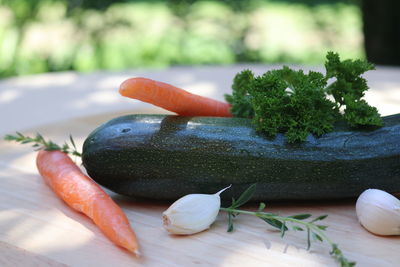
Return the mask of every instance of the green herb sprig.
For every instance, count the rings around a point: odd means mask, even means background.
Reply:
[[[219,209],[228,213],[228,232],[232,232],[234,228],[233,222],[235,217],[241,214],[256,216],[273,227],[279,230],[282,238],[288,230],[299,231],[305,231],[307,239],[307,250],[310,249],[312,241],[319,241],[321,242],[326,241],[331,247],[330,254],[337,260],[341,267],[350,267],[355,266],[356,263],[348,260],[343,254],[336,243],[335,243],[324,233],[328,226],[319,224],[317,224],[328,216],[324,214],[313,219],[311,214],[298,214],[287,217],[272,213],[265,212],[266,203],[260,203],[257,211],[251,211],[239,209],[239,207],[248,202],[252,197],[256,189],[256,185],[252,184],[248,189],[243,192],[237,200],[233,199],[230,207]],[[305,220],[310,219],[309,222]]]
[[[340,60],[338,53],[328,52],[325,65],[326,74],[312,71],[305,73],[301,70],[296,71],[285,66],[281,69],[269,71],[257,77],[249,70],[244,70],[235,76],[232,87],[232,95],[225,95],[226,101],[232,105],[231,112],[235,117],[252,118],[257,131],[261,132],[272,138],[278,133],[285,134],[289,143],[305,141],[309,133],[319,136],[333,130],[335,121],[345,120],[352,127],[377,127],[382,126],[382,120],[376,108],[371,106],[362,98],[369,88],[365,79],[361,76],[364,72],[375,69],[373,65],[363,60]]]
[[[14,141],[18,142],[22,144],[29,144],[33,143],[32,145],[35,149],[36,150],[57,151],[61,151],[65,153],[80,157],[82,156],[80,152],[78,152],[74,141],[71,135],[69,139],[70,143],[69,145],[66,141],[61,147],[57,144],[50,140],[46,141],[42,135],[38,133],[37,133],[35,137],[26,136],[19,132],[16,132],[16,135],[7,135],[3,138],[8,141]]]

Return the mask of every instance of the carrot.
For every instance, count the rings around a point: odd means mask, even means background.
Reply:
[[[126,216],[122,210],[99,185],[98,185],[82,172],[66,153],[59,151],[46,151],[42,150],[38,152],[36,162],[39,172],[57,195],[66,202],[69,206],[78,211],[83,213],[92,219],[97,226],[104,232],[104,234],[116,244],[132,252],[137,256],[139,256],[138,244],[135,234],[132,229]]]
[[[230,110],[230,104],[205,97],[193,94],[169,84],[145,78],[132,78],[123,82],[120,87],[119,92],[123,96],[140,100],[157,106],[176,113],[183,116],[204,116],[227,117],[232,117]]]

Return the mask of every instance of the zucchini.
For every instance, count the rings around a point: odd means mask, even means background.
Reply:
[[[113,119],[94,130],[84,142],[82,160],[87,172],[96,182],[117,193],[129,196],[156,199],[167,199],[174,200],[188,193],[213,193],[230,184],[234,185],[221,196],[226,199],[237,196],[251,184],[258,184],[253,200],[324,199],[355,197],[368,188],[377,188],[391,192],[400,191],[400,114],[384,117],[384,127],[372,130],[355,131],[344,125],[337,125],[335,131],[316,138],[310,135],[304,143],[291,145],[286,143],[283,135],[279,134],[273,139],[266,138],[256,133],[250,120],[237,118],[187,117],[160,115],[129,115]]]

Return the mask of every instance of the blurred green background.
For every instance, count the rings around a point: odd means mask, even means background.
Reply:
[[[18,75],[46,72],[70,70],[85,72],[101,69],[110,70],[119,70],[133,68],[164,67],[174,65],[231,64],[241,62],[321,64],[328,49],[336,51],[344,57],[365,57],[363,45],[362,18],[359,1],[314,1],[232,0],[214,1],[192,0],[146,1],[132,0],[118,1],[104,0],[100,1],[70,0],[0,0],[0,78]]]

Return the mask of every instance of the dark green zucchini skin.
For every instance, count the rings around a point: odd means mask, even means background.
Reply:
[[[344,125],[336,127],[335,131],[317,138],[310,135],[305,143],[292,145],[287,144],[284,135],[278,135],[272,140],[257,134],[248,119],[204,117],[185,117],[161,115],[129,115],[113,119],[94,130],[86,139],[83,146],[83,164],[89,174],[96,182],[117,193],[129,196],[173,200],[190,193],[213,193],[232,183],[232,188],[224,192],[222,197],[228,199],[235,197],[253,183],[257,183],[257,189],[253,200],[324,199],[356,197],[365,189],[376,188],[391,192],[400,191],[400,114],[384,117],[384,127],[367,131],[354,131]]]

